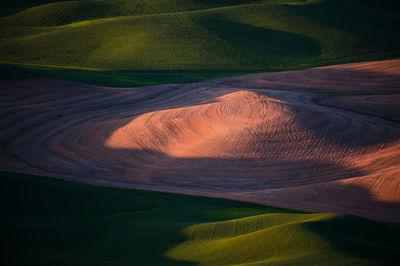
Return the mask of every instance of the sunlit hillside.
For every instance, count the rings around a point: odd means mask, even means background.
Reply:
[[[2,182],[0,198],[3,212],[0,227],[5,255],[1,257],[3,265],[203,265],[227,265],[241,263],[247,265],[349,265],[394,265],[398,260],[399,249],[397,242],[400,232],[399,225],[375,222],[347,215],[331,214],[308,214],[231,201],[151,192],[144,192],[95,187],[35,176],[5,173],[0,173]]]
[[[0,20],[0,61],[4,63],[13,63],[46,66],[69,67],[86,69],[129,70],[223,70],[247,71],[280,70],[360,60],[391,58],[400,55],[399,19],[394,0],[382,4],[378,1],[340,0],[322,0],[298,1],[294,0],[260,1],[231,0],[221,1],[180,0],[154,1],[101,0],[89,1],[43,1],[7,1],[1,5],[5,7]]]

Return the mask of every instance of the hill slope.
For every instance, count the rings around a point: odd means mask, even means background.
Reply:
[[[278,70],[359,60],[381,59],[400,55],[399,20],[398,11],[390,0],[384,6],[376,1],[334,1],[330,0],[300,1],[201,1],[197,0],[187,1],[172,0],[166,1],[70,1],[36,5],[22,11],[0,18],[0,31],[2,38],[0,42],[0,62],[51,66],[99,69],[162,70],[242,70],[246,71],[269,70]]]
[[[255,205],[230,201],[151,192],[131,191],[90,186],[35,176],[6,173],[0,173],[2,218],[0,222],[0,231],[2,235],[2,251],[0,259],[3,265],[167,265],[188,265],[197,264],[218,265],[240,263],[259,263],[263,265],[308,265],[312,264],[335,265],[395,265],[399,258],[398,238],[400,234],[400,226],[392,224],[375,222],[347,215],[329,214],[307,214]]]
[[[0,169],[68,178],[94,184],[190,193],[250,201],[263,204],[307,211],[349,213],[384,221],[400,222],[400,133],[398,107],[394,99],[398,98],[400,79],[400,59],[376,62],[340,65],[287,72],[253,74],[199,83],[163,85],[137,88],[109,88],[56,80],[43,79],[1,82],[0,87],[1,123],[7,126],[0,129]],[[366,108],[374,105],[374,113],[364,113]],[[326,94],[347,96],[320,97]]]

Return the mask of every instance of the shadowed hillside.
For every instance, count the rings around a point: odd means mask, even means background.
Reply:
[[[0,262],[4,265],[183,265],[221,265],[241,263],[247,264],[278,265],[294,264],[299,265],[395,265],[399,258],[398,238],[400,234],[399,225],[375,222],[353,216],[334,214],[310,214],[232,201],[152,192],[133,191],[90,186],[36,176],[1,172],[0,177],[0,203],[2,210],[2,218],[0,222],[3,249],[0,255]],[[364,197],[370,197],[367,191],[353,186],[352,191],[360,191]]]

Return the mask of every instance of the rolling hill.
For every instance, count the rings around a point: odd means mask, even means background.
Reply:
[[[400,53],[399,22],[398,9],[393,1],[324,0],[303,1],[299,0],[255,1],[234,0],[218,1],[183,0],[151,1],[102,0],[68,1],[43,1],[7,1],[1,4],[4,8],[3,15],[0,19],[0,62],[7,63],[93,70],[179,71],[245,71],[249,72],[291,69],[361,60],[368,60],[398,57]]]
[[[233,201],[153,192],[148,192],[96,187],[43,177],[0,172],[2,218],[0,222],[0,231],[2,235],[2,247],[0,260],[3,265],[189,265],[203,264],[222,265],[237,263],[249,265],[323,265],[396,265],[399,259],[398,239],[400,235],[400,225],[376,222],[348,215],[332,214],[310,214]]]
[[[398,104],[400,97],[400,59],[337,65],[330,64],[400,58],[400,7],[393,0],[65,0],[3,0],[0,4],[0,148],[1,265],[378,265],[399,265],[400,205],[400,115]],[[151,87],[121,88],[116,87],[156,85]],[[91,85],[64,80],[66,79],[95,84]],[[244,75],[204,81],[237,74]],[[300,70],[304,68],[324,65],[329,66]],[[196,81],[200,83],[171,84]]]
[[[0,82],[0,113],[2,124],[7,126],[0,128],[0,170],[14,171],[72,179],[76,181],[129,188],[212,196],[254,202],[272,206],[306,211],[347,213],[387,222],[400,222],[400,143],[398,107],[400,59],[339,65],[302,70],[253,74],[224,78],[207,82],[163,85],[132,88],[111,88],[53,79],[32,79]]]

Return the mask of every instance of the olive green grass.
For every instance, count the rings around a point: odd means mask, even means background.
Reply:
[[[1,4],[6,10],[0,18],[0,62],[35,66],[113,71],[171,71],[177,73],[181,71],[242,71],[246,72],[287,70],[347,62],[396,58],[400,56],[400,22],[399,9],[395,1],[328,0],[246,1],[171,0],[159,1],[96,0],[74,1],[32,1],[23,4],[19,1],[7,1]]]
[[[0,201],[2,213],[0,221],[2,247],[0,261],[2,265],[215,265],[243,264],[254,265],[396,265],[400,258],[400,248],[398,242],[400,235],[400,225],[372,221],[350,215],[306,213],[226,200],[155,192],[138,191],[85,185],[72,182],[30,175],[1,172],[0,177]]]

